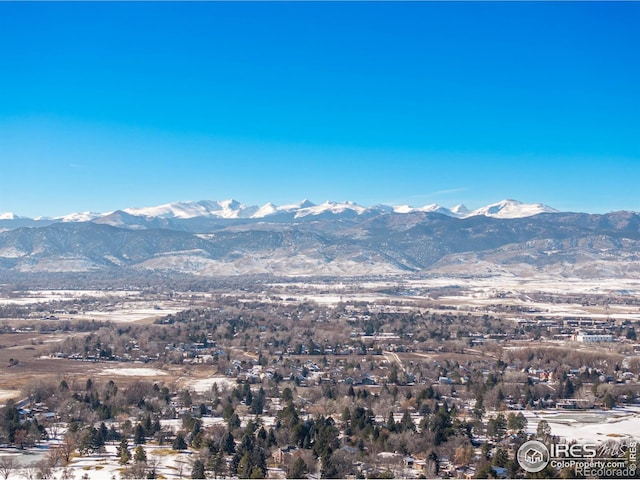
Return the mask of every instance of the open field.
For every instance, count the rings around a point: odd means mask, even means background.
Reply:
[[[0,403],[12,398],[18,400],[22,398],[25,387],[42,382],[52,382],[56,384],[65,379],[70,383],[74,381],[84,382],[89,378],[112,378],[121,386],[140,379],[162,382],[164,384],[191,389],[200,393],[209,392],[215,382],[221,388],[231,388],[237,384],[235,380],[224,376],[213,376],[211,367],[206,365],[194,365],[184,366],[159,363],[84,361],[54,357],[50,355],[53,345],[67,337],[60,335],[41,335],[32,333],[24,334],[0,334]]]

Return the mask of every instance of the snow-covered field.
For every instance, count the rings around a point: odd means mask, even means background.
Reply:
[[[45,303],[55,301],[64,301],[78,299],[85,297],[103,298],[110,297],[124,297],[137,296],[141,292],[133,290],[127,291],[123,290],[121,291],[109,290],[105,291],[95,290],[36,290],[25,292],[16,297],[0,297],[0,304],[8,304],[25,305],[39,303]]]
[[[92,480],[107,480],[120,479],[125,467],[119,465],[115,444],[107,444],[103,453],[73,457],[68,467],[72,477],[65,478],[82,479],[85,475]],[[189,451],[178,451],[172,450],[170,445],[145,444],[143,447],[147,456],[148,466],[156,465],[156,472],[159,478],[171,479],[190,478],[194,454]],[[16,480],[20,478],[27,478],[26,468],[45,458],[46,452],[57,441],[50,441],[48,445],[42,445],[38,447],[20,451],[13,448],[0,448],[0,457],[14,457],[17,464],[15,468],[9,475],[7,480]],[[173,431],[177,431],[183,428],[181,418],[171,420],[162,420],[162,427]],[[226,425],[226,421],[221,417],[202,417],[202,423],[205,428],[214,425]],[[267,428],[275,425],[275,417],[269,416],[261,416],[261,421]],[[64,477],[63,467],[57,467],[51,480],[58,480]],[[241,427],[246,426],[247,422],[255,418],[254,416],[241,416]],[[133,455],[135,446],[131,445],[129,447]]]
[[[161,370],[155,368],[139,367],[133,367],[131,368],[109,368],[103,369],[100,373],[100,375],[130,376],[139,377],[147,377],[164,376],[168,374]]]
[[[68,467],[74,478],[79,479],[85,477],[93,480],[107,480],[120,479],[124,467],[118,464],[115,445],[107,445],[104,453],[81,456],[73,458]],[[148,463],[153,463],[157,465],[156,471],[159,477],[168,479],[189,478],[191,471],[191,452],[179,452],[170,450],[170,446],[144,445]],[[4,449],[0,451],[0,457],[14,456],[21,466],[13,470],[8,476],[8,480],[12,480],[26,477],[25,467],[36,463],[43,458],[45,450],[41,448],[18,454],[11,449]],[[53,479],[60,479],[64,475],[62,466],[54,469]]]
[[[529,411],[523,412],[528,421],[527,433],[534,434],[541,420],[547,420],[552,434],[568,440],[596,442],[602,442],[629,437],[640,439],[640,407],[628,407],[602,411],[597,410],[589,411]]]
[[[149,318],[154,318],[171,314],[174,314],[181,310],[176,308],[166,308],[162,307],[159,309],[151,306],[147,308],[117,308],[112,311],[87,311],[81,316],[84,318],[93,319],[103,321],[108,321],[125,323],[134,322]]]
[[[401,286],[410,289],[458,288],[471,294],[470,298],[489,298],[499,292],[544,292],[560,294],[605,294],[612,293],[632,295],[640,295],[640,280],[627,278],[607,278],[590,280],[538,273],[530,276],[510,275],[465,276],[447,275],[436,276],[425,278],[390,277],[381,280],[353,283],[346,280],[340,283],[329,285],[322,283],[296,283],[292,284],[272,283],[273,287],[285,289],[293,285],[309,294],[330,291],[335,295],[350,293],[355,291],[366,292],[375,289]]]
[[[640,310],[634,301],[627,304],[613,302],[608,305],[584,305],[576,303],[554,303],[537,300],[536,294],[565,295],[604,295],[622,298],[632,298],[640,296],[640,280],[621,278],[617,279],[587,280],[568,277],[561,277],[538,273],[530,276],[498,275],[480,277],[438,276],[423,278],[389,277],[383,279],[358,283],[347,280],[328,285],[323,283],[274,283],[269,286],[273,289],[260,300],[269,302],[273,295],[295,302],[313,301],[325,305],[335,305],[342,302],[363,301],[374,303],[387,300],[396,302],[400,300],[410,305],[414,302],[436,302],[461,311],[481,309],[499,315],[500,311],[493,311],[496,305],[526,306],[549,317],[583,316],[602,320],[612,318],[623,320],[640,321]],[[441,295],[443,289],[451,290],[445,295]],[[399,295],[388,291],[400,291]]]
[[[217,384],[218,388],[221,390],[225,389],[230,390],[237,386],[235,378],[219,376],[200,379],[186,379],[180,382],[184,387],[201,394],[211,392],[214,384]]]
[[[64,319],[79,319],[118,322],[127,323],[156,318],[170,314],[174,314],[185,308],[185,303],[178,300],[157,300],[145,299],[139,291],[132,290],[124,291],[72,290],[44,290],[40,291],[31,291],[18,293],[14,296],[0,296],[0,305],[28,305],[43,304],[61,301],[71,301],[86,298],[106,299],[110,303],[103,309],[89,310],[74,314],[63,313],[58,315]]]

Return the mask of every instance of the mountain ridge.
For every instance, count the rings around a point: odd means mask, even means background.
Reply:
[[[0,227],[11,228],[12,222],[25,227],[25,222],[42,225],[54,222],[74,222],[97,221],[104,224],[114,215],[122,217],[122,213],[135,217],[162,219],[188,220],[196,218],[211,219],[267,219],[274,216],[291,216],[295,218],[324,215],[355,215],[389,213],[435,212],[457,218],[464,218],[480,215],[499,218],[520,218],[543,213],[559,213],[556,209],[540,203],[528,204],[512,199],[507,199],[470,211],[462,204],[449,208],[434,203],[420,207],[415,207],[408,205],[377,205],[366,207],[350,201],[336,202],[328,200],[321,204],[315,204],[306,199],[298,203],[279,206],[269,202],[262,206],[247,206],[233,199],[219,201],[211,200],[189,201],[181,201],[141,208],[134,207],[102,213],[90,212],[77,212],[52,218],[44,217],[29,218],[16,215],[10,212],[0,214]],[[138,221],[131,222],[139,226],[144,222]]]
[[[415,211],[400,213],[381,208],[359,213],[347,205],[326,203],[321,212],[294,217],[299,210],[315,212],[316,205],[259,218],[177,218],[141,217],[120,210],[91,222],[55,222],[41,226],[28,226],[0,232],[0,269],[9,272],[85,272],[141,270],[184,273],[209,276],[250,274],[347,276],[430,273],[529,275],[536,272],[584,276],[613,275],[640,278],[640,214],[629,212],[598,214],[555,212],[517,218],[502,218],[480,215],[457,218],[434,211]]]

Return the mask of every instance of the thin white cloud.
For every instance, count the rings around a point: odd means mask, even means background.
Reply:
[[[424,203],[433,203],[439,197],[450,195],[463,192],[468,191],[468,187],[458,187],[456,188],[446,189],[420,194],[413,195],[399,199],[396,199],[391,201],[383,202],[384,204],[393,205],[405,204]]]
[[[425,196],[431,196],[431,197],[447,195],[467,191],[467,187],[460,187],[458,188],[448,189],[436,191],[428,194],[423,195]]]

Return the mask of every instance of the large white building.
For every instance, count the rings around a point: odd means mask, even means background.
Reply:
[[[581,332],[577,332],[574,336],[574,340],[581,343],[592,343],[609,342],[613,342],[613,335],[609,334],[586,334]]]

